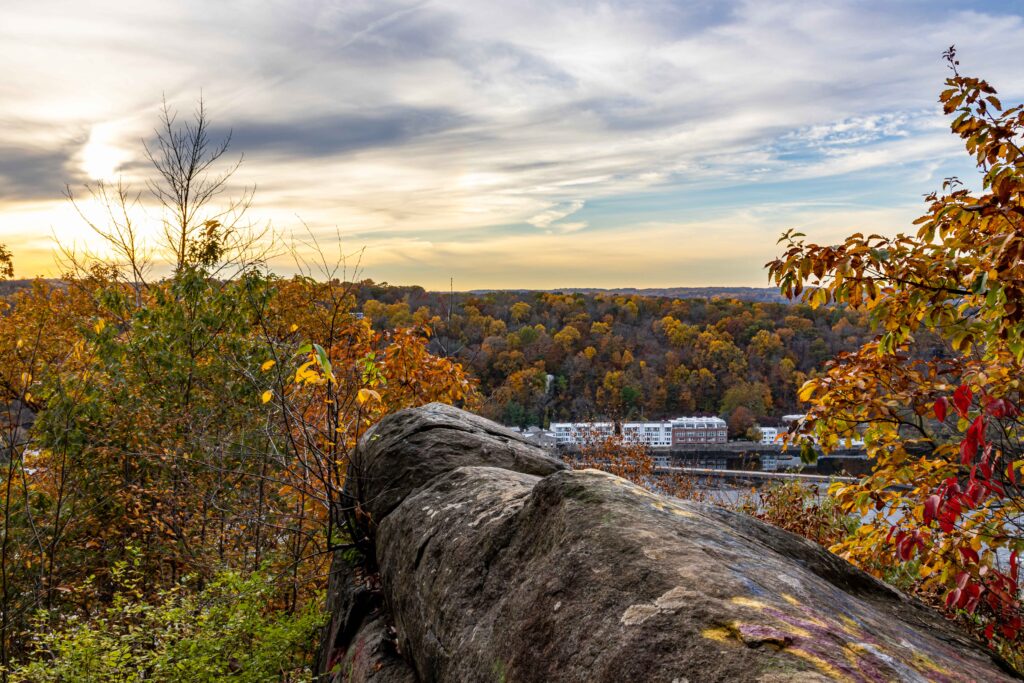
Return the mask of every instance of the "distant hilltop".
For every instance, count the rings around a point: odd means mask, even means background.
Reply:
[[[469,294],[484,294],[494,292],[545,292],[632,295],[686,299],[697,298],[728,298],[749,301],[781,303],[789,303],[788,299],[781,295],[778,289],[769,287],[764,288],[750,287],[677,287],[655,288],[600,288],[567,287],[541,290],[521,289],[487,289],[469,290]]]
[[[775,288],[740,287],[713,287],[615,288],[571,287],[547,289],[503,288],[460,290],[459,294],[481,295],[493,293],[577,293],[589,295],[603,294],[652,297],[662,297],[672,299],[734,299],[744,301],[778,303],[792,303]],[[31,286],[35,279],[19,279],[15,280],[0,281],[0,298]],[[388,288],[395,291],[408,290],[429,291],[415,285],[390,285],[386,283],[377,283],[367,280],[360,284]],[[43,280],[52,286],[64,286],[63,280],[56,278],[44,278]],[[432,294],[447,293],[439,290],[429,290]]]

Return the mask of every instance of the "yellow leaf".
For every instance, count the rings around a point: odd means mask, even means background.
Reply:
[[[320,378],[319,374],[312,369],[316,361],[308,361],[297,369],[295,377],[295,382],[298,383],[317,382]]]
[[[294,332],[298,330],[298,325],[296,324],[292,324],[289,329],[290,332]]]
[[[268,371],[276,364],[276,360],[271,359],[264,362],[260,367],[261,371]]]
[[[267,390],[262,393],[261,399],[264,404],[268,402],[272,399],[273,395],[273,390]]]
[[[371,398],[378,401],[380,400],[380,395],[374,390],[364,388],[359,390],[357,397],[358,405],[365,405]]]
[[[105,327],[105,321],[101,318],[94,324],[94,329],[97,334],[101,333]]]

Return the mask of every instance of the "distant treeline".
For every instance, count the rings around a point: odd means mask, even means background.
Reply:
[[[469,290],[468,294],[481,295],[497,291],[513,292],[528,295],[540,292],[557,293],[609,294],[618,295],[678,298],[682,299],[697,298],[720,298],[779,303],[789,303],[787,299],[781,295],[777,288],[734,287],[678,287],[656,288],[579,288],[572,287],[544,290]]]
[[[11,296],[17,292],[31,287],[33,283],[40,281],[33,279],[21,279],[17,280],[0,280],[0,298],[5,298]],[[65,281],[58,279],[45,279],[41,281],[44,282],[49,286],[63,289],[66,285]]]

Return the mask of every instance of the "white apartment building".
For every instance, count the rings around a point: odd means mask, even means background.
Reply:
[[[727,423],[718,417],[681,417],[669,421],[633,422],[622,423],[622,439],[629,443],[638,443],[653,448],[668,448],[673,446],[727,443]],[[597,422],[593,423],[551,423],[550,428],[559,446],[579,445],[593,439],[611,437],[615,432],[615,424],[610,422]]]
[[[631,443],[638,443],[654,448],[666,448],[672,446],[672,423],[668,421],[660,422],[628,422],[622,424],[622,434],[624,441]]]
[[[758,428],[761,434],[761,438],[760,443],[763,445],[781,445],[780,434],[780,429],[773,427],[759,427]]]
[[[599,422],[595,423],[551,423],[550,430],[553,434],[558,445],[580,445],[588,441],[599,438],[608,438],[614,434],[614,424],[610,422]]]

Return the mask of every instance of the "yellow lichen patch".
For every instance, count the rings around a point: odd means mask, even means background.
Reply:
[[[860,632],[860,625],[847,615],[841,615],[840,619],[845,626],[849,629],[856,632]]]
[[[729,628],[723,627],[715,627],[711,628],[708,628],[702,631],[702,636],[710,640],[713,640],[719,642],[730,642],[735,640],[735,634]]]
[[[736,605],[758,609],[765,609],[768,605],[758,600],[741,596],[738,596],[731,599],[730,602]]]
[[[788,625],[784,628],[789,634],[795,637],[804,638],[812,638],[811,633],[805,629],[794,625]]]
[[[801,618],[815,625],[825,629],[834,630],[837,628],[837,623],[815,616],[806,615]]]
[[[859,660],[861,655],[867,651],[862,643],[851,643],[842,648],[842,653],[849,664],[855,669],[859,670]]]
[[[796,647],[789,647],[786,651],[810,663],[832,680],[837,681],[851,681],[852,679],[834,666],[820,657],[814,654]]]
[[[939,674],[949,674],[949,669],[940,666],[930,658],[919,651],[915,651],[912,659],[914,668],[924,671],[928,671]]]

